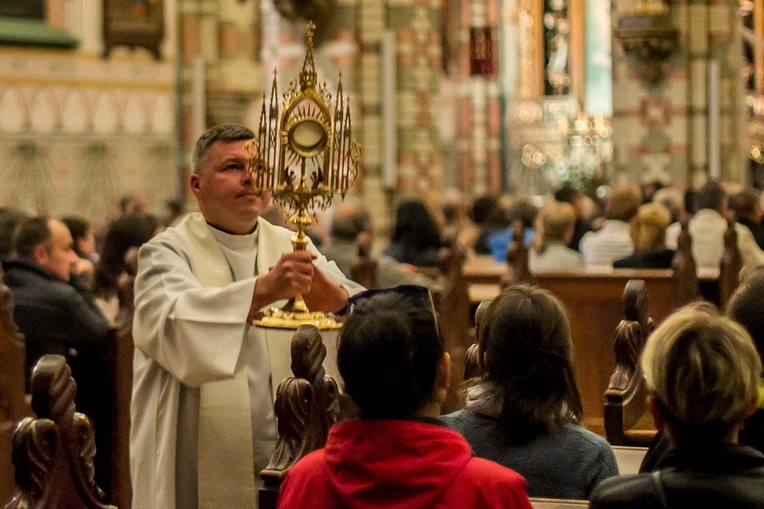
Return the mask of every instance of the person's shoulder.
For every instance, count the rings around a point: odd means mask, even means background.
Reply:
[[[177,227],[167,227],[161,232],[153,236],[153,237],[143,244],[143,246],[155,247],[160,246],[173,246],[179,243],[185,244],[184,240]]]
[[[457,479],[453,484],[449,493],[454,495],[452,507],[494,508],[517,509],[531,509],[532,507],[528,497],[525,478],[517,472],[493,462],[482,458],[472,457],[465,466]]]
[[[296,464],[289,468],[281,488],[281,492],[282,496],[298,497],[297,492],[304,492],[308,486],[314,486],[316,482],[328,481],[327,474],[327,467],[323,448],[310,453],[299,460]]]
[[[425,275],[415,272],[410,272],[404,269],[404,265],[399,262],[392,257],[384,254],[377,257],[377,271],[378,285],[382,288],[403,285],[414,285],[423,286],[428,288],[432,285],[433,281]],[[327,254],[322,247],[322,252],[331,259],[332,257]]]
[[[323,448],[311,452],[302,458],[287,471],[294,477],[311,477],[323,471],[326,465],[325,455],[325,451]]]
[[[281,508],[305,508],[312,501],[311,507],[335,507],[334,492],[330,486],[323,448],[310,453],[301,459],[288,470],[280,489],[278,505]]]
[[[583,268],[584,264],[584,260],[583,255],[579,252],[570,248],[562,244],[560,244],[555,248],[555,252],[558,253],[558,256],[573,266],[572,268]]]
[[[10,259],[12,260],[7,260],[2,263],[3,275],[3,279],[6,284],[10,286],[31,276],[35,276],[43,277],[42,274],[38,274],[27,264],[17,259]]]
[[[459,423],[466,420],[468,410],[462,409],[448,414],[442,415],[439,418],[450,427]]]
[[[258,225],[262,232],[267,232],[270,234],[272,234],[291,237],[294,233],[294,232],[285,227],[278,225],[273,224],[261,217],[258,220]]]
[[[754,241],[756,240],[750,228],[747,227],[739,222],[737,222],[733,225],[739,237],[742,236],[749,238]]]
[[[726,229],[727,221],[718,211],[710,209],[701,209],[690,219],[688,225],[691,234],[696,235],[700,232],[706,231],[714,235],[720,230]]]
[[[484,479],[489,479],[495,485],[501,485],[508,488],[525,491],[526,485],[525,478],[517,472],[492,461],[483,458],[475,457],[471,457],[467,463],[461,473],[460,478],[467,486],[473,484],[479,486]]]
[[[594,490],[591,497],[590,508],[632,508],[655,507],[653,495],[653,482],[650,474],[638,474],[613,477],[603,480]]]
[[[598,241],[599,237],[601,237],[601,231],[592,230],[585,233],[582,237],[579,245],[583,250],[583,246],[592,244]]]
[[[507,227],[508,228],[502,228],[493,232],[488,235],[488,241],[489,246],[498,245],[506,245],[511,239],[512,232],[511,228]]]
[[[180,233],[175,227],[170,227],[153,237],[138,248],[139,260],[138,266],[139,270],[149,268],[146,263],[141,261],[147,259],[154,259],[154,257],[169,254],[188,257],[188,246],[186,241]]]
[[[601,436],[593,432],[578,424],[570,423],[564,427],[565,432],[583,442],[591,443],[600,447],[610,448],[610,444]]]

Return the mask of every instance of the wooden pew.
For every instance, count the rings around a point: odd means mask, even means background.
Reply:
[[[470,317],[471,307],[467,286],[463,278],[462,269],[464,262],[465,255],[457,246],[454,240],[450,239],[447,247],[441,252],[440,275],[436,282],[433,292],[437,314],[444,340],[446,349],[451,357],[451,375],[448,393],[442,409],[442,413],[448,413],[459,409],[462,405],[461,386],[464,379],[464,360],[468,346],[473,342],[471,334],[471,321]]]
[[[730,213],[727,218],[728,227],[724,235],[724,249],[720,265],[719,286],[719,306],[720,310],[724,311],[729,300],[739,284],[739,276],[743,266],[743,261],[737,245],[738,235],[734,227],[735,223],[735,218],[734,213]]]
[[[670,269],[620,269],[607,272],[586,270],[581,272],[565,271],[550,271],[538,272],[533,275],[535,284],[550,291],[562,301],[567,310],[573,343],[575,369],[584,409],[584,426],[604,436],[604,396],[615,361],[612,345],[614,332],[623,315],[623,290],[630,279],[642,279],[651,298],[648,305],[648,313],[659,323],[673,310],[672,296],[675,285]],[[465,279],[478,283],[477,290],[473,285],[471,299],[490,299],[498,295],[501,271],[496,268],[497,263],[492,260],[470,260],[464,265]]]
[[[529,251],[524,241],[524,226],[522,221],[516,221],[513,226],[512,238],[507,248],[507,270],[501,281],[501,288],[516,284],[533,284],[533,277],[530,270],[528,261]]]
[[[296,331],[291,344],[292,369],[295,376],[287,378],[279,384],[275,406],[275,414],[278,420],[279,440],[267,466],[260,475],[265,485],[259,490],[258,501],[260,509],[276,509],[280,485],[290,467],[307,454],[324,446],[329,429],[340,417],[340,396],[337,382],[325,373],[322,362],[326,356],[326,350],[317,327],[310,325],[303,325]]]
[[[547,272],[543,277],[537,276],[537,285],[550,291],[562,301],[566,308],[570,323],[576,375],[584,409],[584,425],[597,433],[604,434],[604,396],[615,361],[613,346],[613,332],[623,316],[623,291],[629,279],[642,279],[651,298],[648,304],[648,313],[659,323],[671,312],[672,282],[669,270],[624,270],[617,274],[578,274],[559,272]]]
[[[546,499],[545,498],[530,498],[531,506],[535,509],[576,509],[589,507],[589,502],[585,500]]]
[[[604,435],[604,395],[615,360],[612,348],[613,333],[623,313],[623,290],[630,279],[642,279],[651,298],[648,307],[648,312],[658,324],[676,308],[698,298],[698,280],[714,286],[719,278],[715,270],[692,271],[695,264],[691,254],[691,240],[685,223],[678,254],[674,261],[674,271],[666,269],[588,269],[581,271],[537,271],[531,275],[533,283],[554,293],[566,307],[570,322],[577,378],[582,397],[585,417],[583,424],[591,430]],[[511,281],[527,282],[528,277],[518,277],[527,273],[527,267],[512,267],[508,270],[501,264],[488,257],[478,257],[467,261],[463,268],[464,279],[468,282],[471,302],[494,298],[498,293],[501,285]],[[523,263],[527,258],[520,254],[507,260],[514,263]],[[517,230],[513,235],[513,245],[521,238]],[[517,252],[517,248],[511,246],[508,250]]]
[[[18,490],[14,480],[14,469],[12,461],[12,443],[14,431],[21,420],[34,414],[25,393],[25,346],[23,342],[23,337],[18,330],[13,320],[13,299],[9,288],[2,283],[3,273],[0,266],[0,473],[0,507]]]
[[[18,491],[5,507],[9,509],[43,508],[50,509],[103,509],[112,508],[103,502],[103,494],[94,481],[95,434],[91,421],[83,414],[77,412],[74,401],[77,390],[69,368],[64,357],[56,355],[45,355],[37,362],[32,375],[32,406],[37,416],[24,418],[17,428],[13,438],[13,460]]]
[[[624,446],[648,446],[655,436],[656,430],[633,429],[645,416],[647,408],[646,402],[647,394],[639,359],[648,337],[655,327],[655,323],[648,313],[648,293],[644,280],[629,280],[623,293],[625,319],[618,324],[616,329],[614,347],[616,365],[605,392],[604,419],[606,438],[611,445]]]
[[[697,272],[697,266],[692,253],[692,239],[689,232],[689,217],[684,217],[681,222],[681,229],[677,239],[677,249],[671,263],[673,285],[672,292],[672,308],[676,309],[697,300],[699,295],[699,286]]]
[[[464,382],[472,379],[481,377],[482,373],[479,355],[479,345],[478,345],[480,329],[482,320],[486,313],[492,301],[490,300],[483,300],[478,306],[475,313],[475,342],[469,346],[466,352],[464,362]]]
[[[368,289],[377,288],[377,277],[378,265],[371,255],[372,236],[368,232],[363,232],[358,235],[357,243],[358,245],[358,257],[351,269],[351,279]]]
[[[130,248],[125,255],[125,271],[118,280],[119,296],[119,313],[116,319],[116,328],[114,332],[114,340],[111,344],[107,355],[110,377],[110,393],[112,397],[114,411],[111,426],[112,446],[108,452],[109,501],[120,507],[132,507],[132,492],[129,459],[130,423],[131,417],[130,410],[132,391],[134,342],[132,332],[134,309],[134,284],[137,268],[138,248]]]

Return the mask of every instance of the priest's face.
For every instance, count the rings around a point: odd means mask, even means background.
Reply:
[[[201,173],[191,175],[191,188],[198,201],[200,210],[207,221],[214,226],[229,233],[240,234],[250,233],[254,229],[261,211],[267,206],[270,195],[253,189],[251,177],[248,168],[248,155],[244,146],[245,140],[231,142],[219,141],[212,144],[204,158]]]

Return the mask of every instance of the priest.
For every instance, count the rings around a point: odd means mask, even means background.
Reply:
[[[198,140],[193,153],[190,186],[198,202],[200,213],[190,214],[176,227],[168,229],[141,248],[135,287],[135,348],[130,456],[134,508],[191,509],[214,507],[256,507],[259,472],[266,466],[277,439],[272,392],[271,369],[264,332],[248,323],[264,307],[301,293],[311,311],[338,312],[346,308],[348,297],[363,288],[347,279],[335,265],[320,254],[311,243],[306,251],[293,251],[288,230],[272,225],[258,217],[271,196],[252,187],[245,142],[255,136],[250,129],[232,123],[211,128]]]

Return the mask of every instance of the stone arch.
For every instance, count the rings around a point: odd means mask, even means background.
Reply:
[[[50,133],[61,129],[61,112],[62,108],[60,98],[53,87],[48,85],[43,85],[36,89],[33,93],[30,104],[30,111],[29,118],[32,131],[39,133]]]
[[[93,97],[93,108],[92,117],[93,131],[97,134],[113,134],[122,131],[122,121],[120,107],[120,103],[114,89],[97,89]]]
[[[62,130],[66,133],[84,133],[92,130],[92,105],[87,90],[81,89],[73,89],[67,96],[63,105],[61,118],[62,126]]]
[[[150,122],[150,106],[145,92],[135,90],[128,93],[123,102],[123,127],[125,132],[131,134],[144,134],[150,132],[151,127]]]
[[[26,130],[30,126],[29,111],[29,105],[26,95],[18,84],[12,83],[0,88],[0,109],[3,113],[0,117],[0,131],[7,132],[18,132]]]

